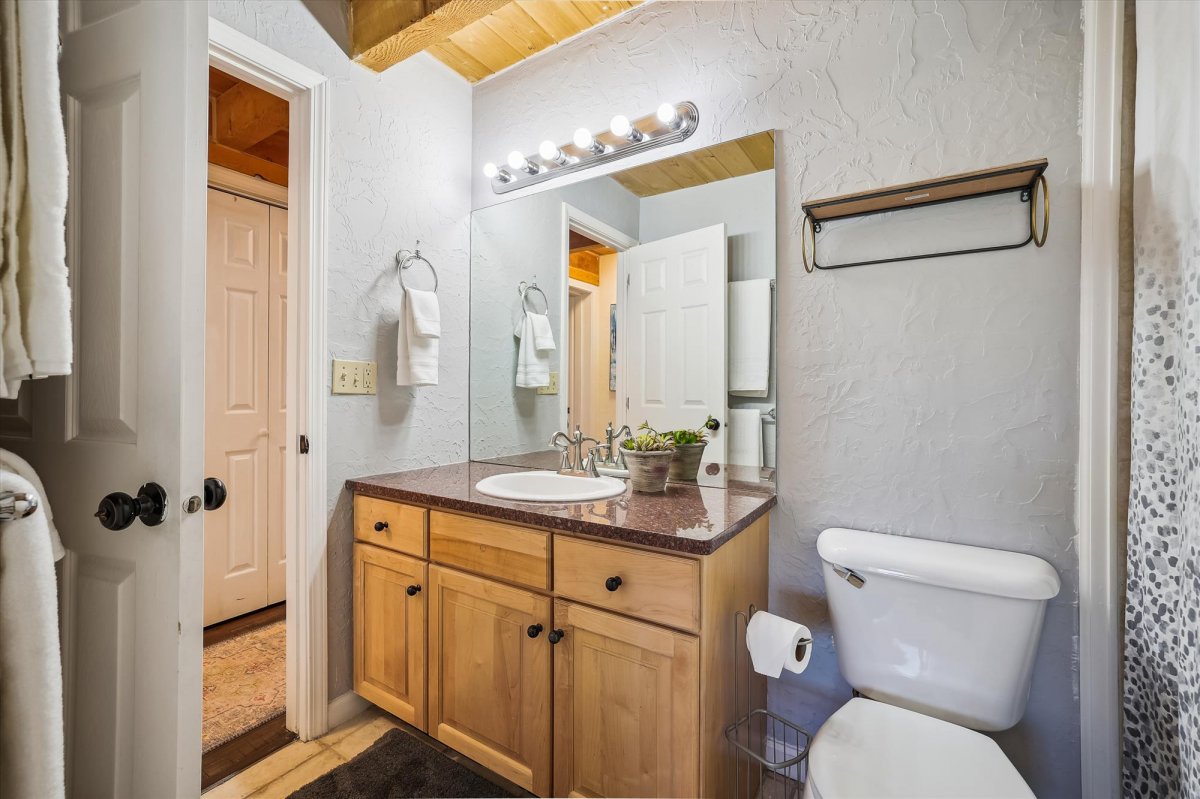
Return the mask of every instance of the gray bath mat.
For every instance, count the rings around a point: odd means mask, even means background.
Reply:
[[[293,793],[289,799],[405,799],[409,797],[506,797],[510,794],[424,742],[397,728],[384,734],[368,749]]]

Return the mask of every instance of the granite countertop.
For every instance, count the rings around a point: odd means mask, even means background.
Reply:
[[[475,491],[476,482],[491,475],[523,471],[523,467],[485,462],[467,462],[346,480],[346,488],[355,493],[496,518],[511,522],[622,541],[674,551],[703,555],[711,553],[777,505],[773,485],[764,481],[743,489],[735,486],[721,488],[698,484],[670,483],[664,494],[643,494],[630,491],[612,499],[581,503],[524,503],[493,498]]]

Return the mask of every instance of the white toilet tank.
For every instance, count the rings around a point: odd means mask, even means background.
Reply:
[[[1016,724],[1024,713],[1046,602],[1059,592],[1059,577],[1047,562],[1034,556],[984,548],[832,527],[818,537],[839,665],[844,678],[863,695],[978,730],[1004,730]]]

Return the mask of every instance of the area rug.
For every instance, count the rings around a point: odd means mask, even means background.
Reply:
[[[410,797],[506,797],[510,794],[424,742],[399,729],[393,729],[383,735],[365,751],[291,794],[290,799],[404,799]]]
[[[207,752],[283,714],[286,706],[286,621],[280,620],[249,631],[205,648],[203,658],[203,753]]]

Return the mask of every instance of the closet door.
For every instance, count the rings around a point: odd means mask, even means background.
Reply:
[[[270,412],[268,427],[269,468],[268,475],[268,541],[267,546],[268,570],[268,602],[272,604],[286,600],[284,483],[286,463],[286,367],[288,210],[272,206],[269,210],[269,253],[268,368],[268,400]]]
[[[271,450],[269,438],[273,410],[270,393],[270,208],[265,204],[209,188],[208,195],[207,295],[205,357],[205,474],[221,479],[228,487],[228,499],[222,508],[205,514],[205,626],[269,605],[268,576],[272,564],[269,552]]]

